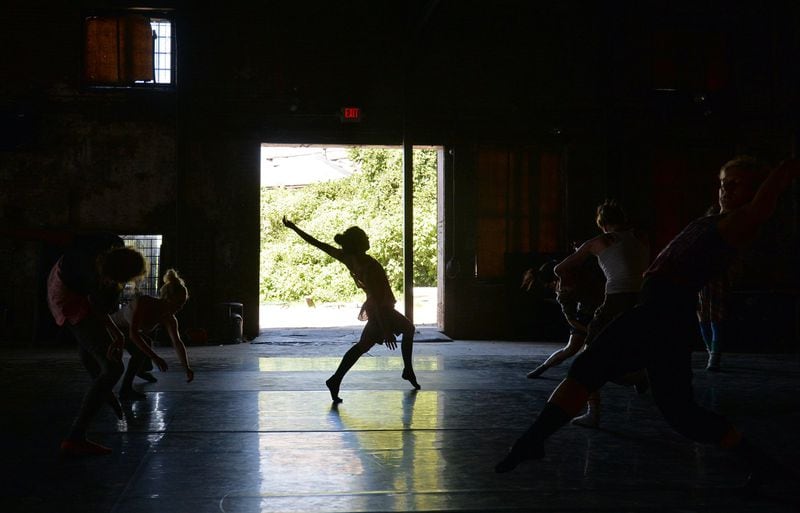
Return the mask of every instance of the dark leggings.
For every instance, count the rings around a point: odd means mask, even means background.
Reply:
[[[125,371],[121,387],[121,390],[131,390],[134,378],[138,372],[152,369],[152,365],[146,365],[151,362],[146,354],[134,343],[130,339],[126,339],[125,347],[130,355],[129,361]],[[147,344],[152,347],[152,340],[143,334],[142,337]]]
[[[72,427],[71,438],[79,438],[83,437],[91,422],[101,407],[108,399],[113,389],[123,372],[124,367],[121,361],[110,360],[106,355],[111,339],[101,320],[94,316],[90,316],[75,325],[71,325],[70,329],[78,343],[80,359],[94,381],[84,396],[81,407]]]
[[[647,369],[654,400],[669,424],[682,435],[701,443],[718,443],[733,426],[723,417],[703,408],[695,403],[692,386],[691,347],[699,335],[695,311],[696,295],[690,291],[650,290],[641,304],[618,317],[605,328],[585,351],[575,359],[569,371],[569,377],[584,386],[592,393],[608,381],[641,368]]]

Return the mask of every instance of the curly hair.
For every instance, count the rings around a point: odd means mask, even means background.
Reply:
[[[100,257],[98,262],[100,274],[110,280],[119,284],[124,284],[137,279],[147,274],[148,270],[148,263],[143,254],[134,248],[126,247],[115,247],[105,253]]]

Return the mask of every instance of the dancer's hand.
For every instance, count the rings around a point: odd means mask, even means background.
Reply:
[[[193,381],[194,377],[194,373],[193,369],[187,367],[186,370],[187,383]]]
[[[124,335],[116,325],[112,321],[107,330],[112,339],[112,343],[108,347],[106,355],[110,360],[118,362],[122,360],[122,351],[124,347],[125,338]]]
[[[395,335],[392,333],[387,333],[389,334],[385,335],[384,343],[387,348],[391,350],[395,350],[397,348],[397,344]]]
[[[112,345],[114,345],[121,350],[124,347],[125,337],[121,330],[114,325],[113,328],[108,330],[112,339]]]
[[[567,319],[568,324],[574,328],[580,331],[585,332],[587,331],[587,327],[585,324],[581,323],[574,319]]]
[[[153,359],[153,361],[159,369],[160,371],[164,372],[168,370],[168,366],[165,360],[164,360],[160,357],[156,355]]]
[[[122,360],[122,351],[124,342],[124,338],[121,343],[117,343],[117,341],[113,341],[108,347],[106,355],[110,360],[118,362]]]
[[[534,286],[536,282],[536,270],[531,268],[524,273],[521,288],[529,292]]]

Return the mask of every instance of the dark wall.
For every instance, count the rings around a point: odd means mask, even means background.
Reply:
[[[606,196],[617,197],[660,241],[713,200],[716,168],[731,155],[745,150],[774,161],[790,153],[797,122],[797,6],[788,1],[740,6],[710,2],[641,7],[641,2],[565,2],[429,0],[362,2],[233,2],[211,8],[172,0],[152,7],[175,9],[178,83],[173,91],[95,90],[82,85],[82,18],[90,9],[126,7],[124,2],[10,2],[0,48],[0,105],[2,129],[0,148],[0,204],[3,228],[92,229],[164,234],[164,263],[185,273],[193,297],[181,319],[183,327],[205,327],[219,302],[244,302],[245,333],[252,337],[258,330],[259,143],[286,143],[441,144],[452,150],[445,196],[455,214],[445,220],[445,262],[457,262],[461,271],[445,279],[444,327],[461,338],[509,336],[506,281],[478,282],[468,272],[475,253],[473,169],[482,143],[516,148],[537,143],[560,148],[566,193],[564,240],[580,240],[593,235],[594,206]],[[42,314],[39,282],[46,246],[40,241],[3,238],[0,301],[13,320],[4,322],[4,339],[28,343]],[[360,105],[365,115],[361,124],[341,124],[338,110],[344,105]],[[796,253],[796,223],[786,222],[773,238]],[[784,221],[797,215],[796,204],[784,207]]]

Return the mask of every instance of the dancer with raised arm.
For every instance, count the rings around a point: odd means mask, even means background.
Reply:
[[[402,335],[401,344],[401,352],[404,365],[401,378],[409,381],[416,389],[420,389],[413,368],[412,360],[413,340],[415,328],[411,321],[395,309],[396,300],[391,288],[384,268],[378,261],[366,253],[370,246],[368,237],[361,228],[354,226],[335,236],[334,240],[341,248],[325,243],[308,234],[284,217],[283,224],[297,233],[303,240],[341,262],[347,267],[357,286],[366,292],[367,296],[358,318],[367,321],[358,342],[345,353],[336,371],[326,382],[334,403],[343,402],[338,394],[344,376],[363,354],[376,344],[383,344],[392,351],[397,347],[396,335]]]

